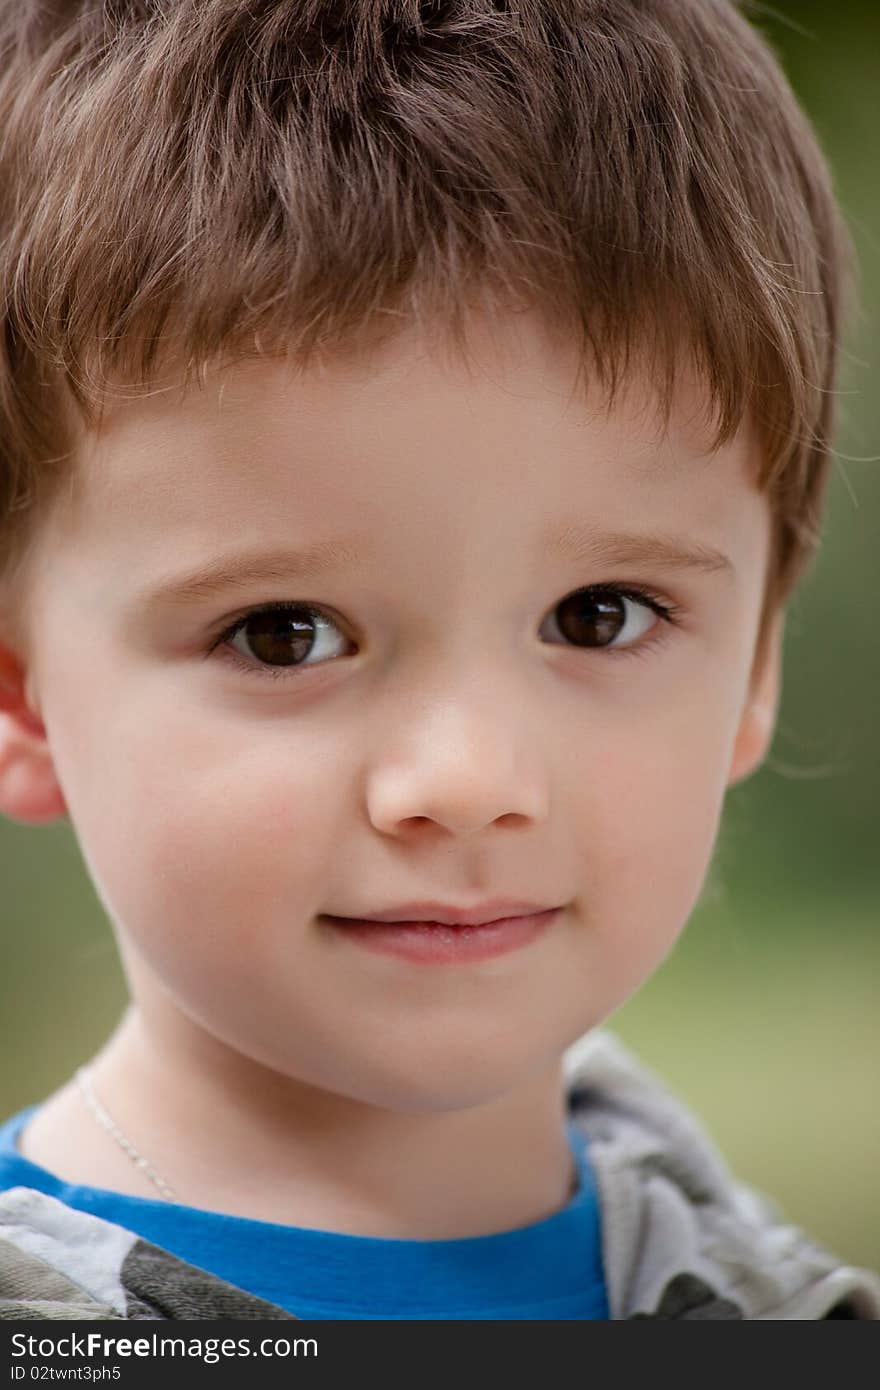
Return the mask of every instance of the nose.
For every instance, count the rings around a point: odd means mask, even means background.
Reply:
[[[367,808],[373,826],[390,836],[433,826],[458,836],[471,836],[493,824],[522,825],[544,821],[549,811],[549,794],[536,720],[511,706],[496,685],[492,691],[471,692],[471,698],[434,696],[413,715],[395,718],[392,736],[376,740],[384,752],[370,761],[367,778]]]

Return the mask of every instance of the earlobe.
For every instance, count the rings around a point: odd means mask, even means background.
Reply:
[[[776,725],[782,685],[782,656],[785,614],[780,612],[772,623],[761,660],[753,672],[747,700],[736,736],[727,785],[732,785],[745,780],[760,768],[770,750]]]
[[[67,807],[57,779],[44,725],[28,706],[23,675],[20,665],[7,649],[0,648],[0,813],[12,820],[27,824],[39,824],[52,821],[66,814]]]

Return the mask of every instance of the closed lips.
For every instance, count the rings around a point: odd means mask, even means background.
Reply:
[[[540,915],[557,909],[541,904],[499,899],[468,908],[459,908],[435,902],[409,903],[375,913],[354,914],[336,919],[342,920],[404,925],[423,924],[468,927],[480,926],[519,917]]]

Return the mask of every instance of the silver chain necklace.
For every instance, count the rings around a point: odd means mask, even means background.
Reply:
[[[126,1153],[136,1167],[140,1169],[157,1188],[165,1200],[173,1202],[178,1200],[174,1191],[167,1182],[124,1134],[97,1098],[92,1088],[89,1072],[84,1067],[75,1071],[75,1078],[87,1106],[101,1126],[106,1130]]]

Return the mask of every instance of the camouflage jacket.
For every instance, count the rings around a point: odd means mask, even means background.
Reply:
[[[603,1258],[611,1319],[880,1319],[880,1276],[846,1265],[789,1223],[766,1197],[734,1179],[716,1149],[689,1111],[607,1031],[589,1033],[564,1056],[569,1112],[586,1136],[600,1200]],[[73,1209],[36,1190],[18,1186],[0,1194],[0,1319],[194,1319],[298,1319],[292,1314],[183,1261],[119,1225]]]

